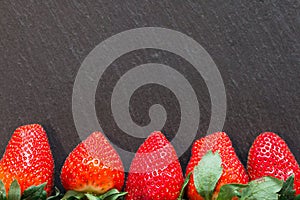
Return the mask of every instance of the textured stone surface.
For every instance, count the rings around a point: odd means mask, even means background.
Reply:
[[[115,1],[20,1],[0,1],[0,131],[1,135],[0,146],[0,154],[4,152],[7,143],[14,129],[21,125],[31,123],[41,123],[48,133],[56,163],[56,182],[59,186],[59,172],[66,156],[80,141],[74,123],[72,113],[72,91],[77,72],[83,60],[96,45],[110,36],[129,29],[150,26],[162,27],[177,30],[193,38],[207,50],[217,65],[224,80],[226,90],[228,110],[224,129],[231,138],[238,154],[244,164],[246,163],[247,153],[253,140],[259,133],[267,130],[276,132],[285,139],[299,162],[300,158],[299,138],[300,120],[300,78],[299,54],[300,40],[299,2],[270,0],[252,1],[206,1],[201,3],[197,1]],[[142,141],[128,136],[120,131],[113,121],[110,109],[110,96],[115,82],[129,69],[137,65],[148,62],[164,63],[179,70],[190,82],[197,94],[200,105],[201,120],[197,137],[205,135],[210,120],[210,98],[204,81],[188,62],[177,56],[166,52],[149,49],[132,52],[121,57],[111,65],[100,80],[96,95],[96,105],[98,118],[106,134],[116,145],[132,151],[136,150]],[[168,119],[164,129],[168,139],[172,139],[178,128],[180,121],[179,105],[169,89],[154,84],[141,87],[132,98],[130,110],[134,121],[144,126],[150,121],[147,115],[149,106],[158,103],[165,106],[168,113]],[[188,150],[180,159],[183,169],[185,169],[190,154]]]

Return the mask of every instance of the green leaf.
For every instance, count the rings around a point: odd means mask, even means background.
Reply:
[[[220,156],[218,152],[214,153],[213,155],[212,151],[208,151],[202,158],[198,164],[194,169],[193,173],[194,183],[197,191],[201,196],[205,198],[205,200],[210,200],[212,199],[212,195],[218,181],[222,174],[222,169],[221,165],[222,161]]]
[[[46,184],[47,183],[42,183],[44,184],[41,184],[37,186],[31,186],[29,187],[23,192],[22,197],[21,199],[24,200],[46,200],[47,196],[47,194],[45,190],[44,191]]]
[[[116,189],[112,189],[99,196],[94,194],[88,193],[79,192],[71,190],[67,192],[61,200],[78,200],[82,199],[95,200],[117,200],[118,198],[123,196],[127,194],[127,192],[120,192]]]
[[[77,199],[81,199],[85,197],[85,194],[84,193],[71,190],[67,191],[61,200],[70,200]]]
[[[281,190],[283,183],[284,182],[280,180],[272,177],[264,177],[250,182],[246,188],[242,190],[241,196],[240,200],[278,200],[278,195],[277,193]]]
[[[98,197],[93,195],[94,194],[85,194],[85,196],[86,196],[88,200],[102,200],[102,199]]]
[[[118,198],[126,195],[128,193],[126,192],[121,192],[116,189],[112,189],[108,191],[100,196],[99,197],[103,200],[114,200],[118,199]]]
[[[249,186],[246,184],[226,184],[222,186],[218,195],[217,200],[230,200],[234,197],[240,197],[241,195],[241,190]]]
[[[300,195],[297,195],[295,198],[295,200],[300,200]]]
[[[294,189],[294,175],[291,176],[284,182],[282,187],[278,194],[279,194],[279,200],[293,200],[295,199],[295,195],[296,191]]]
[[[60,192],[58,188],[56,186],[55,188],[55,194],[52,196],[50,196],[46,199],[49,200],[53,200],[57,198],[60,194]]]
[[[101,199],[104,199],[112,195],[120,193],[117,189],[112,189],[110,190],[105,193],[101,195],[100,196]]]
[[[188,184],[188,183],[190,179],[190,175],[191,177],[192,172],[190,172],[185,179],[182,187],[181,190],[180,194],[177,200],[182,200],[183,198],[185,189]]]
[[[1,180],[0,181],[0,200],[6,200],[6,190],[5,186]]]
[[[106,200],[116,200],[123,196],[124,196],[128,193],[126,192],[119,192],[121,193],[114,194],[109,196],[103,199]]]
[[[8,193],[8,199],[11,200],[20,200],[21,198],[21,191],[20,186],[17,180],[15,180],[11,183]]]

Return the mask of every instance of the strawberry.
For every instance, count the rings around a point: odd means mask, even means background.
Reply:
[[[300,194],[300,170],[299,165],[296,160],[286,143],[279,136],[274,133],[270,132],[266,132],[261,134],[256,138],[249,151],[247,168],[249,175],[252,180],[265,176],[269,176],[283,180],[285,180],[293,174],[295,175],[294,184],[294,189],[296,190],[296,194]]]
[[[173,147],[163,134],[160,132],[153,132],[145,141],[139,148],[131,164],[125,189],[128,193],[125,200],[144,200],[148,199],[155,200],[155,199],[159,200],[163,199],[174,200],[178,198],[183,181],[183,177],[182,170],[175,151]]]
[[[85,192],[97,194],[102,194],[113,188],[120,190],[122,189],[124,182],[124,170],[122,162],[119,156],[115,150],[109,142],[101,132],[94,132],[85,140],[78,145],[69,155],[65,161],[61,171],[61,176],[60,176],[63,187],[67,190],[73,190],[81,192]]]
[[[220,176],[215,180],[216,186],[212,188],[213,194],[213,198],[217,197],[221,187],[225,184],[232,183],[237,183],[244,184],[248,183],[248,176],[246,171],[244,167],[238,158],[235,152],[230,139],[225,132],[218,132],[213,134],[212,134],[198,140],[193,144],[191,157],[186,170],[186,175],[192,172],[187,188],[187,194],[190,200],[197,200],[208,199],[200,195],[199,195],[194,182],[194,176],[193,171],[194,169],[202,159],[204,155],[211,151],[214,153],[217,152],[219,153],[221,159],[220,164],[222,168],[220,172]],[[206,185],[208,183],[202,183],[202,185]],[[208,193],[210,191],[203,191]]]
[[[11,138],[7,146],[4,154],[0,162],[0,179],[4,184],[7,193],[13,180],[17,180],[20,185],[21,193],[26,189],[31,186],[37,186],[42,184],[46,182],[45,189],[49,197],[51,193],[53,185],[54,173],[54,163],[47,136],[44,130],[41,125],[35,124],[28,125],[22,126],[16,129]]]

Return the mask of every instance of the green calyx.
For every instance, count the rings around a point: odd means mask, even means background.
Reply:
[[[238,197],[241,200],[261,200],[259,199],[266,200],[300,200],[300,195],[296,196],[294,188],[294,175],[291,175],[285,182],[276,178],[270,177],[264,177],[252,181],[247,184],[227,184],[222,186],[219,194],[217,200],[230,200],[234,197]]]
[[[60,192],[59,191],[56,187],[55,190],[55,195],[53,196],[47,197],[47,193],[45,190],[46,183],[41,184],[37,186],[31,186],[24,190],[23,194],[21,194],[21,189],[19,184],[17,180],[14,180],[11,184],[9,189],[8,194],[6,194],[6,190],[4,185],[2,181],[0,179],[0,200],[51,200],[56,199],[59,195]]]
[[[218,181],[222,174],[222,166],[221,168],[222,161],[220,156],[218,152],[214,154],[212,151],[208,151],[202,158],[198,164],[194,169],[193,172],[190,172],[185,179],[184,183],[181,190],[178,200],[183,200],[184,195],[184,191],[187,186],[190,179],[191,174],[193,174],[194,182],[197,192],[206,200],[211,200],[213,195],[214,190]]]
[[[233,197],[237,197],[241,200],[278,200],[278,193],[281,189],[284,182],[280,180],[275,178],[269,177],[265,177],[252,181],[247,184],[226,184],[221,187],[217,200],[228,200],[232,198]]]
[[[186,177],[184,181],[183,185],[181,189],[180,194],[177,200],[183,200],[185,188],[186,188],[190,179],[190,177],[192,173],[191,171]]]
[[[278,192],[279,198],[279,200],[300,200],[300,195],[297,195],[296,197],[296,191],[294,189],[294,175],[291,176],[284,182],[282,187],[280,191]]]
[[[285,182],[276,178],[270,177],[263,177],[252,181],[247,184],[240,184],[234,183],[230,184],[226,184],[222,186],[216,200],[232,200],[233,196],[241,200],[300,200],[300,195],[296,196],[294,188],[294,175],[291,175]],[[223,169],[221,165],[222,161],[220,156],[218,152],[214,153],[212,151],[208,151],[202,158],[198,164],[195,167],[193,171],[193,175],[195,187],[198,193],[206,200],[212,200],[212,196],[215,189],[216,185],[220,178],[222,174]],[[182,200],[184,195],[184,190],[188,183],[190,178],[190,173],[184,182],[180,195],[178,200]]]
[[[197,166],[196,165],[193,172],[194,182],[195,186],[198,193],[206,200],[211,200],[217,183],[220,178],[222,174],[223,169],[221,165],[222,161],[220,156],[218,152],[214,153],[212,151],[208,151],[202,158],[199,162]]]
[[[123,199],[123,197],[128,193],[126,192],[121,192],[116,189],[112,189],[101,195],[95,195],[95,194],[79,192],[72,190],[67,191],[66,193],[61,200],[112,200]]]

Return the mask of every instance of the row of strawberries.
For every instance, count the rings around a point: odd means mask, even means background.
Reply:
[[[53,190],[54,162],[47,136],[41,125],[34,124],[19,127],[13,134],[8,144],[0,163],[0,200],[39,200],[60,198],[66,200],[80,199],[99,200],[111,200],[121,198],[128,200],[135,200],[166,199],[171,200],[187,198],[192,200],[211,199],[223,200],[240,199],[265,199],[270,200],[274,199],[287,200],[300,199],[300,168],[295,158],[285,142],[275,133],[267,132],[258,136],[249,151],[247,172],[237,156],[229,138],[225,132],[218,132],[199,139],[193,144],[191,157],[187,167],[185,180],[174,148],[161,132],[153,132],[139,148],[131,164],[124,191],[120,193],[125,181],[124,169],[120,157],[102,133],[95,132],[82,142],[69,154],[62,168],[60,177],[62,185],[67,191],[62,198],[58,194],[51,196]]]

